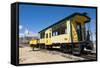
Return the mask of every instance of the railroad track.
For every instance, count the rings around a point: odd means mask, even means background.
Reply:
[[[43,52],[52,54],[53,55],[61,55],[63,57],[77,60],[96,60],[96,54],[94,53],[89,52],[85,51],[83,54],[79,55],[73,55],[70,53],[64,53],[58,49],[45,49],[41,51],[43,51]]]
[[[96,60],[96,54],[94,53],[87,53],[89,54],[84,54],[80,55],[80,57],[85,58],[87,60]]]

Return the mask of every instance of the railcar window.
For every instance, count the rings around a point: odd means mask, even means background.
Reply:
[[[54,31],[52,35],[55,36],[55,32]]]
[[[58,34],[58,32],[56,32],[56,37]]]
[[[57,34],[57,32],[55,32],[55,37]]]
[[[51,33],[49,33],[49,38],[51,38]]]
[[[58,31],[56,31],[52,33],[52,36],[57,36],[58,35]]]
[[[48,34],[46,34],[46,38],[48,38]]]
[[[53,31],[52,36],[54,36],[54,32]]]

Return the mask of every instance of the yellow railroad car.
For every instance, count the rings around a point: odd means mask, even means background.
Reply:
[[[63,19],[44,29],[39,32],[40,36],[40,40],[39,38],[37,45],[38,44],[40,48],[53,48],[53,46],[59,46],[60,49],[65,52],[69,52],[69,51],[75,54],[79,54],[83,51],[84,47],[89,43],[86,41],[91,41],[86,39],[88,39],[87,36],[88,32],[87,34],[85,25],[88,23],[89,23],[90,19],[86,14],[87,13],[75,13],[71,15],[67,17],[66,17]]]
[[[39,48],[38,47],[39,40],[37,39],[31,39],[29,42],[30,47],[32,47],[34,51],[34,48]]]

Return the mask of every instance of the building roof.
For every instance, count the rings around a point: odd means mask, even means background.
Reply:
[[[75,15],[79,15],[87,17],[89,20],[85,22],[89,22],[90,20],[90,19],[86,14],[88,13],[74,13],[71,15],[66,17],[59,21],[55,23],[50,26],[49,26],[46,28],[40,31],[39,32],[39,33],[46,30],[47,29],[55,25],[60,23],[65,20],[67,20],[75,16]]]

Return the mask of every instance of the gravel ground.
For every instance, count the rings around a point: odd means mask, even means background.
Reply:
[[[30,47],[26,46],[22,47],[20,47],[19,50],[19,62],[20,64],[31,63],[41,63],[50,62],[54,62],[67,61],[72,61],[85,60],[84,58],[79,57],[68,54],[66,54],[59,52],[55,51],[43,50],[37,50],[33,51]]]

